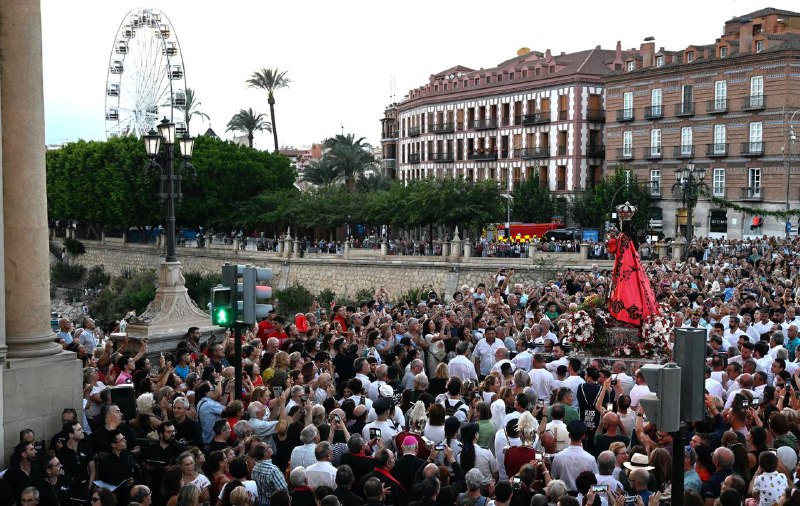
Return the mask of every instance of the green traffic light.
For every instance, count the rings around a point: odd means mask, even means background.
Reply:
[[[227,308],[218,308],[215,312],[214,324],[221,326],[226,325],[230,323],[230,317],[229,312]]]

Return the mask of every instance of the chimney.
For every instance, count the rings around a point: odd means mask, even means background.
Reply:
[[[617,41],[616,45],[615,62],[622,62],[622,54],[621,41]]]
[[[753,30],[751,22],[746,24],[742,24],[739,28],[739,47],[738,49],[739,53],[750,53],[752,44],[753,36]]]
[[[643,68],[647,68],[652,66],[654,62],[653,58],[655,50],[655,42],[647,42],[642,44],[641,43],[640,52],[642,59],[642,64]]]

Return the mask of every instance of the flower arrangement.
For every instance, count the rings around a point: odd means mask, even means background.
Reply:
[[[566,338],[567,342],[578,347],[581,347],[594,342],[595,332],[594,320],[587,311],[581,309],[564,315],[559,319],[558,324],[562,337]]]
[[[615,350],[615,355],[622,357],[638,357],[642,358],[667,357],[671,354],[673,345],[671,338],[674,325],[669,306],[662,304],[660,306],[661,314],[650,314],[643,322],[640,334],[640,339],[635,343],[623,345]]]

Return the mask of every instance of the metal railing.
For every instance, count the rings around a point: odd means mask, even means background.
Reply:
[[[586,119],[593,122],[604,122],[606,118],[605,110],[600,109],[588,109]]]
[[[616,153],[616,158],[619,160],[634,160],[634,151],[632,147],[627,147],[625,148],[617,148]]]
[[[550,114],[543,112],[539,112],[531,114],[526,114],[522,116],[522,125],[530,125],[541,124],[550,122]]]
[[[728,99],[715,99],[707,101],[707,107],[706,112],[710,114],[719,113],[724,113],[728,111]]]
[[[663,107],[660,105],[656,105],[654,106],[649,106],[645,107],[644,116],[645,119],[659,119],[663,118]]]
[[[591,158],[605,158],[605,146],[601,144],[590,144],[587,152],[587,156]]]
[[[431,130],[435,134],[450,133],[454,132],[454,123],[450,122],[441,123],[433,124]]]
[[[484,130],[497,128],[498,123],[497,118],[489,118],[485,119],[472,120],[471,124],[471,128],[477,130]]]
[[[743,142],[741,145],[741,155],[746,156],[762,156],[765,150],[764,143],[765,142],[759,141],[755,142]]]
[[[742,110],[753,110],[764,109],[766,106],[766,96],[763,94],[756,94],[743,97],[742,104]]]
[[[453,162],[455,157],[453,152],[435,152],[429,154],[429,160],[439,163]]]
[[[409,154],[409,159],[408,159],[410,164],[416,164],[420,163],[420,158],[421,160],[420,154],[416,153],[412,153],[414,154]]]
[[[497,151],[487,152],[482,153],[478,152],[472,152],[468,154],[468,159],[478,161],[492,161],[497,160],[498,156]]]
[[[635,119],[634,108],[630,108],[628,109],[624,109],[617,111],[617,122],[623,122],[632,121]]]
[[[410,127],[408,131],[409,138],[410,137],[416,137],[421,135],[421,128],[419,127]]]
[[[673,158],[692,158],[694,155],[694,145],[675,145],[673,151]]]
[[[643,149],[643,158],[648,159],[660,159],[663,157],[662,146],[649,146],[644,148]]]
[[[727,156],[728,152],[728,143],[713,143],[706,145],[707,149],[707,156],[714,157]]]
[[[681,117],[684,116],[691,116],[695,114],[694,106],[694,102],[684,102],[675,104],[675,108],[674,112],[675,116]]]
[[[763,192],[761,186],[757,186],[753,187],[748,187],[742,188],[741,198],[744,200],[750,200],[759,201],[763,200]]]

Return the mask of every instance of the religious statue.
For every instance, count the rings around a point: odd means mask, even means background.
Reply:
[[[610,315],[618,321],[641,327],[643,321],[650,315],[660,313],[651,285],[643,267],[637,249],[636,233],[631,220],[637,209],[628,202],[615,207],[620,220],[620,229],[618,233],[612,232],[609,238],[607,248],[609,252],[615,254],[615,259],[612,274],[612,286],[609,293],[608,304]]]

